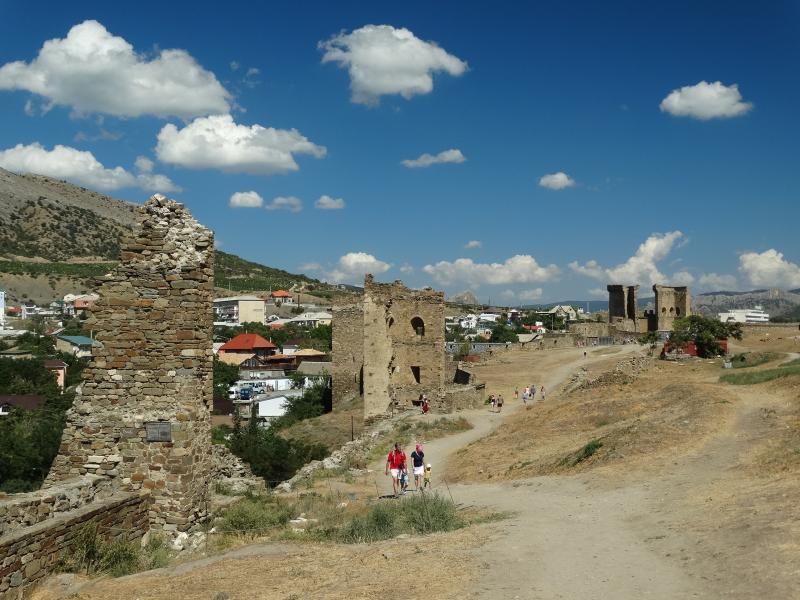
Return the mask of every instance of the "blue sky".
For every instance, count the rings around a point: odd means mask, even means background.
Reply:
[[[655,7],[636,2],[482,3],[267,3],[185,4],[142,1],[132,5],[104,2],[46,3],[34,12],[26,2],[3,2],[0,15],[0,166],[60,176],[127,200],[141,201],[159,189],[187,204],[199,220],[214,229],[222,249],[259,262],[321,278],[355,282],[369,269],[381,280],[400,278],[412,286],[430,285],[453,293],[467,289],[509,303],[602,297],[606,283],[689,283],[694,290],[800,286],[798,177],[800,18],[798,3],[674,2]],[[404,163],[447,151],[440,162]],[[231,197],[262,206],[233,208]],[[97,52],[111,58],[100,69]],[[314,208],[322,196],[330,209]]]

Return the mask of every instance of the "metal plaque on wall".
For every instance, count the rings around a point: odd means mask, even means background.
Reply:
[[[149,442],[171,442],[171,424],[168,422],[145,422],[146,434],[146,440]]]

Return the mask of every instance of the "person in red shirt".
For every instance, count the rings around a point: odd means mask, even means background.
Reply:
[[[407,459],[406,454],[402,451],[398,442],[396,442],[393,450],[389,452],[386,463],[385,474],[388,475],[391,473],[394,496],[398,497],[399,478],[402,470],[407,470]]]

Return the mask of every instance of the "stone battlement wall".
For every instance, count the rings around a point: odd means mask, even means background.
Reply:
[[[121,260],[113,272],[101,279],[100,295],[89,324],[104,347],[96,348],[73,407],[69,410],[60,448],[44,486],[87,474],[102,474],[112,478],[118,490],[149,490],[154,498],[149,518],[153,528],[185,531],[207,515],[211,469],[210,414],[212,391],[212,360],[213,234],[194,220],[184,205],[156,195],[139,208],[138,227],[122,244]]]
[[[59,562],[70,555],[76,535],[86,526],[92,523],[96,524],[98,536],[106,541],[117,540],[133,541],[140,540],[149,529],[149,518],[150,496],[130,491],[119,491],[110,496],[56,515],[51,518],[25,527],[12,530],[0,537],[0,600],[20,600],[30,588],[42,579],[57,570]],[[46,492],[34,492],[47,499]]]

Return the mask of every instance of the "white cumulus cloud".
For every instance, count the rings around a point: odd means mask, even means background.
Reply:
[[[557,173],[547,174],[541,177],[539,181],[539,186],[554,190],[559,190],[575,186],[575,181],[564,172],[555,172]]]
[[[285,173],[299,170],[293,154],[309,154],[320,159],[326,155],[326,148],[313,143],[294,129],[286,130],[267,128],[257,124],[250,126],[235,123],[230,114],[198,118],[179,130],[174,124],[166,124],[158,134],[156,152],[160,161],[192,169],[212,168],[230,172],[266,175]]]
[[[543,294],[542,288],[532,288],[534,289],[521,290],[517,292],[516,297],[521,301],[532,301],[537,300],[541,298]]]
[[[237,192],[231,195],[229,202],[229,207],[240,208],[257,208],[263,206],[263,198],[256,191],[248,191],[244,192]]]
[[[301,211],[303,207],[302,201],[294,196],[279,196],[274,198],[269,204],[265,205],[265,209],[270,211],[283,210],[295,213]]]
[[[328,210],[336,210],[345,208],[345,201],[340,198],[334,198],[327,195],[322,195],[319,199],[315,201],[315,207],[319,209]]]
[[[399,269],[401,273],[406,274],[410,274],[414,272],[415,271],[414,267],[408,264],[403,264]]]
[[[467,249],[474,249],[481,248],[482,246],[482,242],[478,240],[470,240],[465,244],[464,248]]]
[[[0,151],[0,167],[19,173],[30,172],[65,180],[91,188],[107,191],[130,187],[137,187],[144,190],[164,193],[181,191],[180,187],[175,184],[166,176],[143,171],[136,175],[121,167],[108,168],[98,161],[92,153],[61,145],[54,146],[52,150],[48,150],[37,142],[27,145],[19,144],[12,148]]]
[[[695,85],[682,87],[673,91],[663,99],[660,105],[660,110],[676,116],[687,116],[702,120],[707,120],[715,118],[728,118],[744,115],[752,109],[753,104],[749,102],[744,102],[737,84],[726,86],[719,81],[711,83],[702,81]]]
[[[320,271],[323,267],[318,263],[312,262],[302,264],[299,268],[301,272],[309,272]]]
[[[664,259],[684,236],[681,231],[674,231],[665,234],[655,233],[648,237],[638,248],[635,254],[622,263],[614,267],[607,268],[602,266],[595,260],[591,260],[582,265],[575,261],[569,263],[569,267],[575,272],[597,279],[606,281],[611,284],[648,284],[665,283],[671,281],[677,285],[684,285],[693,276],[685,271],[679,272],[670,277],[666,276],[659,270],[657,263]]]
[[[429,167],[435,164],[454,163],[462,163],[466,161],[466,158],[459,149],[449,149],[434,155],[425,153],[415,159],[408,159],[401,161],[402,165],[408,168],[424,168]]]
[[[50,105],[71,106],[78,114],[103,113],[124,117],[147,115],[185,118],[227,112],[230,108],[230,95],[211,72],[205,70],[186,50],[176,49],[161,50],[151,61],[139,55],[125,39],[112,35],[100,22],[88,20],[71,28],[66,38],[46,40],[35,59],[28,63],[21,61],[11,62],[0,67],[0,90],[25,90],[46,98]]]
[[[363,283],[363,279],[366,274],[378,275],[387,271],[391,268],[391,264],[385,262],[368,253],[362,252],[350,252],[339,258],[335,267],[328,275],[329,279],[336,282],[357,283]]]
[[[703,290],[714,291],[734,291],[738,289],[738,284],[737,279],[734,275],[724,274],[716,274],[718,273],[703,273],[698,279],[698,284]]]
[[[516,255],[507,259],[502,263],[477,263],[468,258],[460,258],[452,262],[446,261],[440,261],[434,264],[427,265],[422,269],[441,285],[447,285],[459,282],[465,282],[476,287],[482,285],[502,285],[528,283],[548,280],[558,275],[560,269],[555,265],[541,266],[531,255]]]
[[[137,170],[141,173],[150,173],[153,171],[154,165],[153,161],[147,157],[143,156],[138,156],[135,161],[135,166]]]
[[[378,105],[381,96],[398,94],[407,99],[419,94],[429,94],[433,88],[433,73],[445,72],[453,76],[461,76],[467,69],[467,63],[447,52],[434,43],[421,40],[407,29],[383,25],[367,25],[349,33],[342,32],[319,44],[319,48],[324,51],[322,63],[334,62],[349,70],[352,102],[367,105]]]
[[[770,249],[760,253],[748,252],[741,254],[739,258],[740,262],[739,270],[746,278],[749,283],[757,287],[800,288],[800,265],[787,260],[782,253],[774,249]]]

